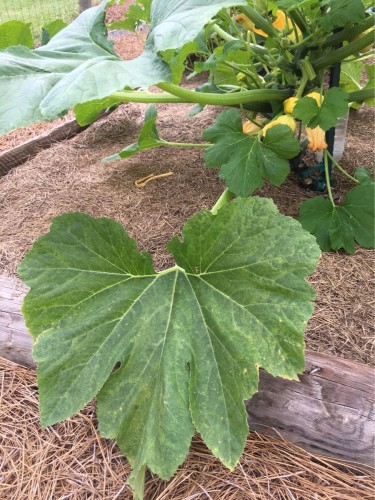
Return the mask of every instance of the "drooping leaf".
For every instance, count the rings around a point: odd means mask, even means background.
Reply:
[[[250,136],[242,132],[243,127],[240,111],[230,108],[219,115],[214,125],[207,129],[203,135],[204,139],[216,143],[205,151],[205,162],[208,167],[216,167],[221,166],[220,175],[226,182],[230,190],[238,196],[247,196],[264,185],[264,181],[267,180],[276,185],[282,184],[290,171],[289,163],[287,160],[297,155],[300,151],[300,147],[290,128],[285,125],[277,125],[268,130],[262,142],[258,136]]]
[[[178,265],[161,273],[155,273],[150,256],[137,250],[136,245],[119,223],[108,219],[95,219],[82,213],[69,213],[54,219],[49,233],[38,240],[20,265],[19,272],[31,289],[24,301],[23,309],[28,327],[35,341],[33,354],[38,363],[38,382],[42,423],[47,426],[71,416],[97,395],[99,427],[103,436],[115,438],[133,467],[133,481],[138,481],[145,465],[163,478],[169,478],[186,456],[195,429],[199,432],[213,453],[232,469],[241,455],[248,430],[244,401],[257,391],[259,366],[275,375],[294,379],[304,369],[303,350],[303,331],[312,311],[313,291],[303,278],[314,270],[320,253],[313,237],[303,230],[298,222],[279,213],[271,200],[257,198],[239,199],[219,210],[217,216],[203,210],[187,222],[182,231],[183,239],[173,238],[168,246]]]
[[[325,131],[336,126],[338,118],[344,116],[348,111],[348,95],[343,89],[337,88],[331,88],[324,93],[324,100],[320,107],[315,99],[306,96],[298,100],[298,101],[293,110],[293,115],[297,118],[302,121],[303,125],[312,128],[319,126]]]
[[[342,248],[347,252],[351,254],[355,252],[355,241],[362,246],[366,248],[374,248],[374,182],[366,182],[350,190],[346,195],[344,202],[340,205],[334,207],[329,200],[321,196],[309,199],[301,204],[299,220],[304,228],[316,236],[317,241],[322,250],[337,250]]]
[[[148,50],[132,61],[124,61],[117,56],[112,47],[112,43],[107,40],[104,24],[105,1],[99,7],[86,10],[71,24],[54,36],[48,44],[32,51],[22,47],[13,47],[0,53],[0,133],[4,133],[11,129],[39,121],[52,119],[63,114],[77,103],[105,97],[126,85],[143,87],[169,78],[168,66]]]
[[[336,27],[343,27],[349,24],[354,24],[361,23],[365,18],[365,9],[361,0],[321,0],[321,5],[328,7],[327,11],[321,16],[319,20],[322,27],[328,34]]]
[[[104,158],[102,161],[107,162],[123,158],[127,158],[142,151],[156,147],[161,146],[166,143],[159,136],[155,124],[157,117],[157,111],[155,105],[150,105],[145,114],[144,125],[139,135],[138,141],[126,147],[118,153]]]
[[[0,50],[2,50],[12,46],[16,46],[21,45],[32,49],[34,45],[33,38],[30,26],[30,23],[24,23],[18,20],[12,20],[0,24]]]
[[[171,0],[167,2],[164,0],[153,0],[151,7],[151,31],[150,31],[147,44],[152,47],[157,52],[180,47],[195,39],[202,29],[220,9],[247,4],[246,0]]]
[[[109,0],[104,0],[98,7],[86,10],[71,24],[60,32],[46,45],[34,50],[29,50],[19,47],[6,50],[0,54],[0,134],[37,121],[48,120],[64,115],[72,106],[90,101],[95,101],[96,112],[101,99],[106,98],[112,93],[125,88],[144,88],[156,83],[170,81],[171,77],[168,65],[159,57],[158,52],[182,47],[185,43],[193,41],[203,27],[221,8],[241,4],[246,4],[246,0],[175,0],[167,2],[159,0],[153,0],[151,13],[152,23],[144,52],[134,60],[125,61],[118,57],[107,39],[104,21],[106,6]],[[87,116],[91,115],[86,107]]]

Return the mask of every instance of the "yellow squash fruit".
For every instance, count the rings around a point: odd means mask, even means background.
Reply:
[[[262,130],[262,135],[265,136],[268,130],[273,127],[277,125],[286,125],[294,132],[296,128],[296,123],[294,119],[291,115],[281,115],[276,119],[268,123]]]
[[[348,41],[350,42],[354,41],[362,37],[366,34],[374,30],[373,29],[372,27],[365,31],[355,36],[351,39]],[[368,52],[373,48],[373,44],[371,44],[363,48],[359,51],[359,54],[364,54]]]
[[[324,96],[323,96],[318,92],[312,92],[303,97],[309,97],[314,99],[317,103],[319,107],[320,107],[324,100]]]
[[[293,97],[286,99],[283,104],[284,109],[284,113],[289,114],[291,114],[296,104],[299,99],[296,97]]]

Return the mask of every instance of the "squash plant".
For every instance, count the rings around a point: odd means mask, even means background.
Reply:
[[[100,432],[104,437],[115,438],[134,469],[129,480],[138,499],[143,497],[145,468],[168,480],[186,456],[193,433],[198,431],[212,452],[228,467],[234,468],[242,452],[248,430],[244,401],[257,392],[259,367],[275,375],[293,379],[304,370],[304,330],[313,309],[314,292],[304,279],[318,263],[320,248],[354,250],[354,241],[367,247],[373,246],[373,183],[368,170],[359,168],[354,178],[334,161],[334,167],[356,184],[340,206],[334,201],[324,135],[348,110],[349,103],[373,99],[373,67],[368,65],[369,83],[352,88],[353,79],[342,80],[343,88],[324,89],[325,70],[339,61],[357,65],[365,57],[359,53],[373,41],[373,16],[366,12],[367,3],[360,0],[273,0],[157,0],[136,2],[125,21],[128,29],[146,20],[151,25],[142,55],[131,61],[122,61],[107,38],[104,20],[107,2],[87,11],[51,39],[47,45],[33,50],[19,45],[0,51],[0,132],[63,115],[73,106],[80,124],[92,123],[103,109],[125,102],[151,102],[138,141],[103,161],[128,157],[145,149],[162,146],[203,148],[206,167],[217,168],[228,186],[211,211],[202,210],[184,224],[180,237],[173,237],[168,246],[176,265],[156,273],[149,254],[140,252],[121,224],[108,219],[95,219],[83,213],[69,213],[54,219],[49,233],[38,240],[22,262],[18,272],[31,289],[22,305],[27,324],[35,342],[33,353],[37,362],[42,425],[51,425],[75,414],[96,395]],[[305,146],[324,151],[324,166],[328,198],[315,197],[301,205],[301,223],[280,214],[271,200],[250,196],[267,181],[280,186],[290,172],[289,160],[299,155]],[[208,105],[227,107],[204,133],[204,142],[197,144],[171,143],[160,138],[156,126],[156,103],[195,103],[193,114]],[[209,71],[208,83],[193,91],[179,85],[188,55],[198,56],[193,72]],[[144,90],[156,84],[162,92]]]

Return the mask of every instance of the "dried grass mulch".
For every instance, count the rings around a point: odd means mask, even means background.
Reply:
[[[35,372],[21,367],[0,358],[0,496],[2,500],[92,499],[131,500],[132,494],[126,482],[131,468],[113,441],[100,438],[96,429],[95,408],[93,402],[83,411],[66,421],[44,429],[40,428]],[[145,495],[146,500],[242,500],[246,499],[277,500],[347,500],[351,499],[373,500],[374,477],[369,470],[358,467],[348,468],[329,459],[315,456],[284,440],[251,433],[248,438],[243,456],[235,470],[231,472],[219,463],[198,438],[194,438],[188,458],[168,483],[148,474]]]

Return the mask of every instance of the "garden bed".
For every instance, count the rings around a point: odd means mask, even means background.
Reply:
[[[159,271],[172,263],[164,247],[172,235],[178,232],[188,217],[201,208],[211,208],[225,186],[217,177],[217,172],[203,167],[202,152],[162,148],[146,152],[124,161],[102,164],[99,160],[136,140],[145,106],[123,105],[109,117],[98,122],[75,138],[41,152],[36,157],[0,179],[0,275],[14,276],[19,263],[36,238],[48,231],[51,218],[66,211],[83,211],[95,216],[111,217],[123,223],[142,249],[152,253]],[[129,468],[113,443],[98,438],[93,419],[94,405],[67,422],[46,430],[39,428],[34,373],[5,362],[1,366],[3,377],[1,409],[2,437],[7,443],[3,479],[0,486],[1,498],[22,498],[25,492],[34,491],[37,498],[61,497],[80,498],[132,498],[124,484]],[[365,473],[341,468],[329,461],[322,461],[284,441],[254,435],[250,437],[243,459],[232,477],[207,451],[199,441],[194,442],[190,456],[170,485],[149,476],[146,499],[221,498],[371,498],[370,476]],[[371,365],[373,353],[373,324],[372,251],[358,248],[352,257],[340,252],[323,254],[319,267],[310,280],[318,294],[315,311],[306,334],[307,346],[311,349]],[[209,108],[194,118],[187,118],[188,105],[160,105],[158,124],[161,136],[168,140],[182,142],[200,142],[202,130],[211,124],[218,110]],[[367,134],[373,123],[373,110],[364,108],[351,114],[346,151],[342,164],[352,171],[358,166],[372,167],[373,154]],[[311,194],[299,186],[292,174],[282,188],[267,185],[257,195],[271,197],[285,215],[296,216],[299,203]],[[136,188],[135,181],[152,173],[159,174],[173,171],[170,177],[150,182],[145,188]],[[338,196],[344,185],[339,184],[336,189]]]

